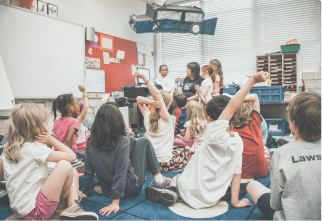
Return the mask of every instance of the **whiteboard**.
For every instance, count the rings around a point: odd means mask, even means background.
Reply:
[[[1,54],[0,55],[0,110],[5,110],[12,109],[14,106],[14,97],[9,83],[5,69],[5,68],[2,61]]]
[[[77,97],[82,97],[82,93],[78,89],[78,85],[84,85],[85,30],[83,26],[72,24],[61,20],[17,7],[0,5],[0,51],[13,94],[16,99],[35,98],[56,98],[58,95],[71,92]]]
[[[88,93],[89,92],[101,92],[105,93],[105,71],[103,70],[87,69],[86,73],[85,82],[85,87]]]

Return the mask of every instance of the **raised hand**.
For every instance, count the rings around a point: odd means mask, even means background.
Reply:
[[[152,101],[152,103],[151,103],[154,107],[158,109],[162,107],[162,102],[158,101]]]
[[[134,77],[139,78],[143,78],[144,76],[144,75],[138,72],[135,72],[133,75]]]
[[[265,82],[268,78],[269,80],[269,76],[268,72],[265,72],[261,71],[252,76],[254,78],[255,82],[256,83]]]
[[[78,87],[81,92],[85,92],[86,90],[84,86],[80,85]]]

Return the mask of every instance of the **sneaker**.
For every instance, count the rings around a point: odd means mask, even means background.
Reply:
[[[75,200],[76,204],[76,205],[73,206],[68,208],[61,213],[60,215],[60,219],[63,220],[98,220],[98,215],[96,214],[97,213],[84,211],[82,206]]]
[[[59,203],[55,211],[56,213],[60,213],[64,211],[64,210],[68,208],[67,202],[65,205],[63,205]],[[78,196],[78,203],[80,203],[83,197],[83,195],[82,191],[79,191]]]
[[[163,189],[170,185],[171,179],[172,178],[167,178],[163,176],[164,178],[163,182],[161,183],[156,182],[154,183],[154,187],[158,189]],[[152,183],[154,181],[153,179]]]
[[[147,187],[145,190],[145,194],[148,200],[155,203],[160,202],[162,205],[169,206],[173,205],[178,199],[178,195],[176,192],[166,189],[159,189],[151,187]]]

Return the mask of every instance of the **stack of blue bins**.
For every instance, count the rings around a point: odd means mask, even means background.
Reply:
[[[283,102],[284,98],[284,91],[283,86],[268,86],[264,87],[253,87],[250,91],[250,93],[254,93],[258,95],[260,104],[261,103],[276,103]]]

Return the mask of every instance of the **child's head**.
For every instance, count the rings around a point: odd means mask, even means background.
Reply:
[[[116,146],[122,137],[122,135],[126,136],[125,128],[125,124],[122,115],[120,111],[116,106],[109,104],[103,104],[99,109],[96,114],[95,119],[92,126],[91,139],[91,144],[96,148],[103,150],[107,150],[112,148]]]
[[[207,120],[206,119],[203,109],[202,104],[201,104],[196,101],[190,101],[187,106],[187,121],[189,121],[190,119],[191,130],[194,135],[200,135],[204,133],[206,129]]]
[[[175,101],[171,101],[168,111],[170,115],[176,116],[177,112],[177,105]]]
[[[202,77],[205,78],[207,76],[212,76],[213,72],[213,69],[211,65],[206,65],[202,67]]]
[[[77,99],[71,94],[62,94],[64,95],[59,95],[54,101],[54,121],[56,118],[56,109],[60,112],[61,112],[62,117],[72,116],[73,117],[77,117],[80,112],[80,110]]]
[[[211,118],[211,121],[213,121],[217,120],[222,112],[226,107],[231,99],[231,98],[225,95],[218,95],[220,96],[213,97],[208,103],[206,107],[206,111],[207,115]]]
[[[215,59],[214,59],[212,60],[211,60],[209,65],[211,65],[212,66],[214,71],[214,75],[218,74],[220,77],[220,82],[219,86],[222,87],[223,87],[223,75],[222,66],[219,60]]]
[[[290,102],[288,106],[288,112],[290,120],[290,128],[292,132],[296,135],[298,134],[300,137],[306,141],[316,141],[321,139],[321,96],[314,92],[302,92],[293,98]]]
[[[248,125],[251,121],[252,120],[251,117],[250,117],[253,110],[252,103],[250,102],[243,102],[240,107],[239,107],[235,113],[234,117],[231,123],[235,126],[238,127],[240,127],[244,125]]]
[[[157,133],[159,129],[158,126],[158,122],[160,118],[159,109],[154,109],[150,114],[149,121],[150,125],[151,125],[149,130],[152,132]],[[161,95],[164,101],[166,107],[168,110],[171,100],[171,98],[170,93],[167,92],[163,90],[160,90]]]
[[[177,95],[175,100],[177,104],[177,106],[181,108],[185,106],[186,106],[187,102],[187,99],[186,94],[185,96],[182,92],[181,94]]]
[[[19,152],[21,145],[25,142],[34,142],[35,136],[43,132],[48,132],[49,128],[48,129],[49,112],[42,106],[37,105],[33,104],[18,104],[13,111],[9,119],[7,126],[7,133],[5,137],[6,142],[4,149],[4,153],[7,158],[16,162],[18,162],[19,156]]]
[[[154,86],[159,90],[163,90],[163,87],[161,85],[157,84]]]

